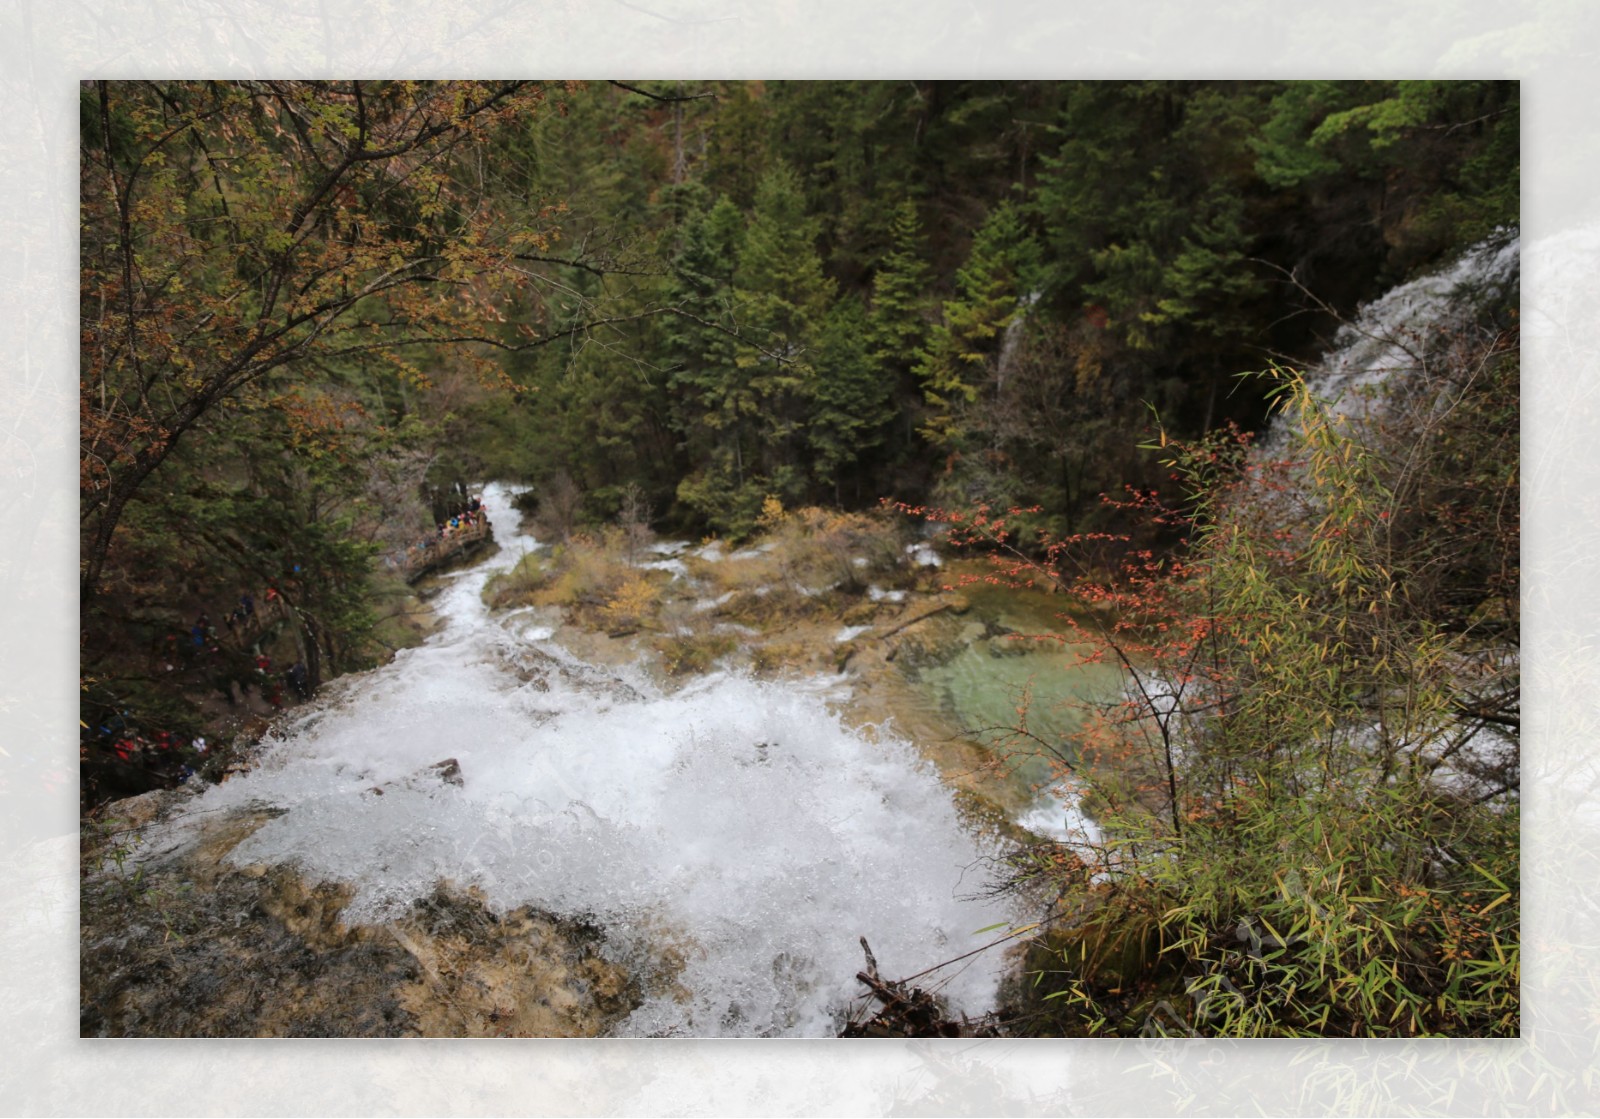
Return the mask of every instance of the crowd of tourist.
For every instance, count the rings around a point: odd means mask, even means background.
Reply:
[[[211,748],[204,736],[188,737],[165,730],[147,731],[134,724],[129,710],[114,710],[99,725],[85,729],[80,743],[81,791],[86,798],[97,799],[107,794],[124,795],[159,787],[185,784],[194,777]]]
[[[437,523],[436,528],[408,546],[401,557],[389,557],[388,565],[411,571],[439,558],[441,552],[448,552],[452,545],[476,539],[488,525],[487,511],[477,497],[473,497],[459,513]]]
[[[252,689],[273,709],[282,709],[287,693],[302,701],[311,697],[310,674],[302,661],[277,671],[269,654],[257,644],[267,626],[281,615],[284,601],[278,586],[269,584],[259,597],[245,589],[222,617],[220,629],[207,609],[201,611],[190,626],[167,631],[154,650],[153,670],[168,673],[201,671],[232,704],[239,704]],[[113,700],[100,719],[81,727],[80,754],[85,795],[124,795],[147,788],[187,783],[205,758],[209,747],[204,736],[138,727],[130,709]],[[301,576],[297,564],[292,575]]]
[[[217,687],[236,705],[252,689],[275,710],[284,706],[286,692],[302,702],[313,692],[307,664],[299,661],[277,672],[270,656],[256,643],[269,624],[282,615],[286,600],[277,585],[269,584],[258,598],[246,589],[214,625],[210,612],[202,609],[191,626],[167,632],[154,651],[156,671],[173,672],[202,663],[214,674]],[[166,730],[150,731],[134,725],[132,714],[118,703],[97,725],[83,725],[80,746],[85,794],[96,798],[189,782],[211,749],[203,735],[186,736]],[[440,558],[452,545],[477,539],[488,525],[487,511],[475,496],[406,550],[402,561],[390,556],[386,563],[412,570]],[[291,582],[305,576],[298,563],[286,576]]]

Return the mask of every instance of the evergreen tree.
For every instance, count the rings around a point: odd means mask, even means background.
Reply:
[[[737,357],[757,406],[764,472],[771,476],[777,495],[790,502],[803,496],[797,489],[803,476],[804,427],[816,386],[811,343],[833,294],[835,284],[824,276],[816,246],[816,221],[807,215],[798,176],[785,164],[779,164],[763,176],[739,257],[737,281],[740,292],[741,328],[747,340]]]
[[[726,196],[685,222],[680,235],[682,247],[675,258],[666,296],[685,314],[673,318],[662,331],[675,426],[683,440],[689,472],[677,489],[679,498],[699,515],[713,521],[745,483],[751,440],[748,429],[756,408],[737,357],[739,325],[734,277],[744,233],[744,216]]]
[[[910,199],[904,199],[895,208],[890,229],[890,248],[880,264],[872,280],[872,303],[868,328],[873,358],[889,368],[910,369],[926,338],[929,325],[931,270],[922,257],[922,239],[916,204]]]
[[[962,451],[971,427],[967,412],[978,400],[983,384],[996,373],[1004,332],[1027,310],[1023,299],[1036,275],[1038,250],[1025,228],[1017,206],[1004,201],[992,211],[977,233],[966,265],[957,273],[957,297],[944,303],[941,321],[933,327],[916,369],[924,387],[929,413],[921,432],[934,446],[950,451]]]
[[[835,504],[842,502],[844,472],[881,444],[885,426],[894,413],[891,397],[893,386],[871,348],[867,314],[858,299],[846,294],[831,307],[817,336],[815,396],[806,432],[813,456],[814,477],[821,486],[829,487]]]
[[[709,129],[705,181],[711,189],[743,208],[753,205],[757,186],[766,164],[768,143],[768,108],[757,83],[731,82],[723,84],[718,101],[718,110]]]

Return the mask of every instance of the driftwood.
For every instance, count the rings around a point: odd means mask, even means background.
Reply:
[[[879,973],[876,960],[866,940],[864,936],[860,939],[868,967],[856,974],[856,979],[866,987],[879,1008],[864,1020],[852,1018],[839,1033],[840,1037],[989,1037],[1002,1036],[997,1022],[989,1017],[973,1020],[966,1017],[952,1018],[933,995],[904,981],[885,980]]]
[[[881,634],[873,635],[873,639],[882,641],[913,625],[944,612],[954,609],[955,603],[946,602],[924,613],[899,624]]]

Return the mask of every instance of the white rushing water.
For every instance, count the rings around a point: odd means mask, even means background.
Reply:
[[[1335,415],[1353,424],[1358,434],[1365,419],[1390,422],[1414,424],[1455,404],[1462,389],[1450,379],[1452,345],[1486,307],[1520,293],[1521,245],[1518,232],[1503,230],[1473,246],[1443,267],[1399,285],[1360,309],[1354,321],[1340,327],[1332,348],[1306,375],[1311,392]],[[1520,752],[1519,735],[1493,722],[1483,720],[1476,727],[1447,724],[1448,734],[1411,746],[1431,769],[1433,783],[1467,799],[1483,797],[1500,804],[1519,794],[1501,791],[1504,773],[1515,768]],[[1514,642],[1501,651],[1455,665],[1464,688],[1492,689],[1518,677],[1521,657]],[[1263,443],[1262,458],[1294,452],[1294,425],[1278,420]],[[1255,501],[1288,507],[1290,501],[1304,502],[1305,496],[1288,475],[1276,494],[1256,490]],[[1359,748],[1372,748],[1385,736],[1381,726],[1347,728],[1348,741]]]
[[[979,843],[963,831],[948,791],[910,745],[887,732],[867,736],[846,729],[818,691],[717,673],[669,695],[637,674],[584,665],[550,642],[551,631],[527,610],[492,617],[479,598],[487,577],[512,565],[535,541],[517,534],[509,490],[491,485],[484,495],[502,550],[479,566],[449,579],[434,605],[447,624],[423,646],[402,652],[386,667],[340,681],[266,746],[258,768],[196,798],[190,814],[255,803],[286,809],[233,852],[234,862],[292,862],[311,876],[354,886],[347,921],[380,921],[402,912],[443,880],[478,887],[497,910],[527,904],[603,926],[609,956],[644,969],[668,947],[687,961],[676,979],[689,996],[653,995],[618,1031],[636,1035],[827,1035],[860,988],[853,976],[864,962],[858,938],[866,936],[886,977],[904,976],[966,952],[994,937],[973,934],[1007,918],[992,902],[970,900],[983,884]],[[986,952],[963,965],[945,990],[954,1010],[980,1014],[992,1007],[1002,961]],[[426,768],[450,757],[460,763],[462,786],[443,784]]]
[[[1483,300],[1502,297],[1515,288],[1520,276],[1520,237],[1510,232],[1479,242],[1447,266],[1397,286],[1378,299],[1362,307],[1355,321],[1341,326],[1334,339],[1334,348],[1309,376],[1316,395],[1333,402],[1334,411],[1360,415],[1368,409],[1372,391],[1382,388],[1397,374],[1410,373],[1426,366],[1429,357],[1454,328],[1469,320]]]

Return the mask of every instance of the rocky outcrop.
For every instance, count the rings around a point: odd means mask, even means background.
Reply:
[[[218,814],[166,851],[150,854],[143,844],[189,793],[173,789],[107,805],[84,834],[80,1027],[83,1036],[453,1036],[596,1037],[639,1005],[639,986],[622,966],[603,955],[599,928],[526,907],[496,913],[474,889],[443,883],[399,918],[380,925],[347,924],[341,916],[352,892],[342,884],[309,880],[293,865],[233,865],[227,856],[278,812],[247,808]],[[422,771],[416,779],[459,784],[460,768],[448,761]]]

